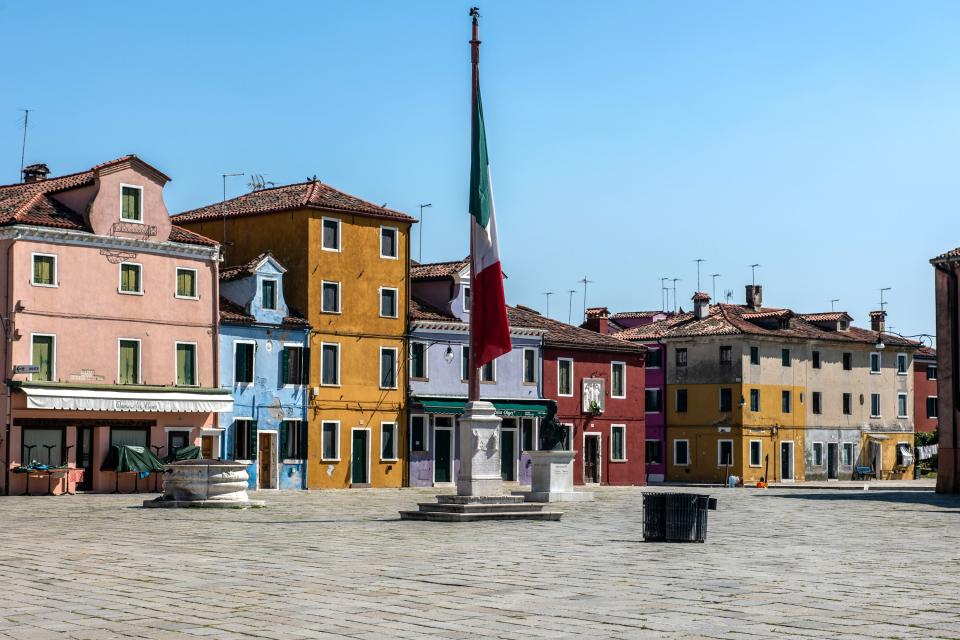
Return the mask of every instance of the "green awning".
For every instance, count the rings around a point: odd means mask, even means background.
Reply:
[[[494,400],[495,411],[498,416],[505,417],[544,417],[547,412],[546,402],[540,401],[500,401]],[[466,400],[450,400],[422,399],[420,403],[425,413],[459,415],[465,412]]]

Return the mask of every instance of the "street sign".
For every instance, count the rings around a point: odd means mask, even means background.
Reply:
[[[14,374],[34,374],[40,372],[40,365],[14,365]]]

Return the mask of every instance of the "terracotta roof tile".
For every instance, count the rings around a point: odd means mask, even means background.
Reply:
[[[625,312],[621,312],[615,313],[610,316],[610,319],[616,320],[621,319],[644,319],[652,317],[659,314],[666,314],[669,312],[661,311],[627,311]]]
[[[931,260],[931,263],[945,262],[952,261],[960,259],[960,246],[951,250],[941,254]]]
[[[610,314],[608,307],[591,307],[586,310],[586,318],[608,318]]]
[[[409,315],[412,320],[420,320],[444,322],[461,322],[458,318],[447,312],[432,306],[424,301],[411,296],[410,301]]]
[[[254,275],[257,267],[265,258],[269,257],[273,258],[272,253],[268,251],[259,254],[245,263],[221,268],[219,275],[221,281],[230,281]]]
[[[255,324],[255,317],[247,313],[243,307],[222,296],[219,301],[220,322],[227,324]],[[292,309],[288,309],[291,314],[284,318],[281,324],[283,326],[308,328],[310,326],[307,320],[300,314]]]
[[[577,350],[634,353],[643,353],[646,349],[638,345],[632,345],[616,338],[589,330],[570,325],[545,317],[529,307],[519,305],[514,308],[511,323],[517,322],[526,327],[542,329],[546,331],[543,338],[544,346]]]
[[[824,312],[804,314],[799,314],[798,317],[810,322],[818,323],[819,322],[838,322],[842,320],[851,321],[854,319],[844,311],[833,311],[831,312]]]
[[[417,263],[412,260],[410,272],[411,279],[418,281],[434,280],[450,278],[461,271],[469,265],[469,257],[460,260],[430,263]]]

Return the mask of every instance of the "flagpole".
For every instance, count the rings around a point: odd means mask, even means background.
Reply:
[[[479,27],[478,23],[479,11],[477,7],[472,7],[470,11],[472,22],[471,56],[472,76],[471,127],[475,126],[476,120],[474,112],[477,108],[479,87],[479,47],[481,43],[479,39]],[[480,400],[480,388],[478,370],[474,365],[477,353],[475,335],[476,337],[475,314],[471,307],[469,327],[468,391],[468,402]],[[472,215],[470,219],[470,282],[473,287],[476,272],[474,227]]]

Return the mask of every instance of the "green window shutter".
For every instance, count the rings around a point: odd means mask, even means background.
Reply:
[[[258,423],[255,421],[250,421],[248,433],[249,435],[249,458],[252,460],[256,460],[258,456],[257,446],[258,430]]]
[[[304,385],[309,385],[310,375],[310,349],[306,347],[302,349],[302,355],[301,378],[300,383]]]
[[[135,342],[131,341],[121,341],[120,348],[120,365],[119,380],[120,384],[134,384],[138,382],[137,367],[137,347]]]
[[[280,382],[281,386],[287,384],[288,376],[289,365],[288,360],[288,349],[284,348],[280,350],[281,367],[281,371]]]
[[[52,381],[53,338],[49,336],[34,336],[33,343],[32,364],[39,366],[40,370],[38,374],[33,374],[33,379],[43,381]]]
[[[279,436],[280,459],[289,458],[288,446],[289,436],[288,432],[290,424],[287,420],[280,423]]]
[[[177,385],[192,385],[196,384],[195,373],[195,351],[193,345],[180,344],[176,346],[177,368]]]

